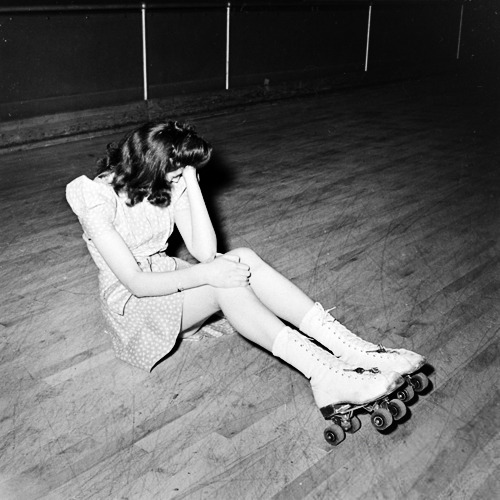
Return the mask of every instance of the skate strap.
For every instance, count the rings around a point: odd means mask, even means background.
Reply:
[[[359,367],[357,368],[350,369],[345,368],[343,369],[344,371],[355,372],[359,374],[363,374],[363,373],[367,372],[375,374],[381,373],[380,370],[376,367],[369,369],[365,369],[361,367]]]

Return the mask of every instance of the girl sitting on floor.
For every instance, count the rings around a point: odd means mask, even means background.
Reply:
[[[341,403],[364,404],[390,393],[403,384],[402,376],[418,370],[424,363],[423,356],[404,349],[387,349],[362,340],[343,326],[317,303],[248,248],[239,248],[222,255],[217,253],[216,237],[198,182],[198,171],[210,161],[212,149],[189,125],[171,121],[147,123],[126,135],[117,146],[108,146],[108,156],[99,162],[98,176],[92,180],[82,175],[67,186],[67,199],[83,228],[83,237],[98,268],[101,304],[117,358],[148,371],[172,349],[180,333],[189,334],[198,329],[213,314],[220,310],[240,334],[301,371],[310,380],[315,401],[320,409]],[[175,224],[189,252],[199,263],[193,265],[166,254],[168,240]]]

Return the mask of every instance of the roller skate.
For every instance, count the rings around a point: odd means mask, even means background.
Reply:
[[[377,369],[382,372],[393,371],[399,373],[407,382],[405,388],[398,393],[398,397],[404,402],[408,402],[414,398],[416,392],[423,392],[429,387],[429,380],[425,374],[419,371],[426,362],[423,356],[405,349],[391,349],[365,341],[356,335],[344,326],[329,313],[331,309],[325,311],[318,302],[313,307],[305,316],[300,326],[301,331],[313,338],[345,362],[354,366],[359,366],[367,370]]]
[[[279,357],[302,372],[310,381],[315,401],[325,419],[332,421],[332,425],[325,430],[324,437],[331,445],[336,445],[343,441],[346,432],[353,433],[361,427],[360,419],[354,415],[355,411],[362,409],[372,412],[372,423],[379,430],[389,427],[393,421],[402,418],[407,411],[403,400],[390,398],[404,383],[404,379],[396,372],[381,372],[375,368],[368,370],[350,365],[339,359],[294,330],[287,327],[281,330],[275,340],[272,351],[275,356]]]
[[[329,405],[320,409],[325,420],[330,420],[331,424],[324,430],[324,438],[330,445],[335,446],[339,445],[345,438],[347,433],[351,434],[357,432],[361,426],[361,422],[359,418],[355,413],[361,410],[365,411],[371,414],[371,422],[374,428],[379,431],[383,431],[390,428],[407,414],[407,408],[405,402],[400,399],[398,391],[370,402],[358,405],[349,403]]]

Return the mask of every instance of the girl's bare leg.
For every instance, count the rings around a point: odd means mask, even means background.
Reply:
[[[271,351],[275,339],[280,330],[285,326],[281,320],[261,302],[250,287],[229,288],[227,289],[204,286],[184,291],[184,304],[183,309],[182,332],[188,331],[199,326],[214,313],[221,310],[232,325],[240,334],[269,351]]]
[[[403,383],[403,379],[396,373],[376,373],[370,372],[358,373],[349,366],[311,342],[306,337],[284,325],[258,298],[251,287],[244,287],[227,289],[205,286],[184,291],[183,329],[190,329],[220,309],[240,334],[271,352],[296,368],[310,380],[314,397],[317,405],[323,411],[328,411],[329,406],[347,402],[362,404],[372,401],[391,392]]]
[[[268,265],[257,255],[251,250],[243,248],[228,253],[240,256],[240,261],[249,265],[251,270],[250,284],[258,298],[273,312],[278,316],[290,322],[308,336],[312,337],[347,363],[367,369],[375,368],[387,372],[394,371],[403,375],[413,373],[420,369],[426,361],[422,355],[405,349],[387,349],[364,340],[350,331],[324,310],[320,304],[316,304],[292,283]]]
[[[295,285],[260,258],[256,253],[249,249],[245,248],[238,248],[227,253],[230,255],[235,255],[239,257],[241,262],[250,266],[251,275],[250,280],[250,284],[253,291],[260,301],[275,315],[287,321],[298,328],[306,313],[311,310],[314,305],[314,301]]]

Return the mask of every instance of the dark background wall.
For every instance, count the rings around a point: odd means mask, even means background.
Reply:
[[[183,9],[176,8],[152,10],[147,16],[148,71],[151,97],[160,97],[171,94],[191,92],[199,90],[212,90],[223,89],[225,85],[226,13],[224,4],[218,8],[189,7],[189,1]],[[138,62],[142,66],[142,59]]]
[[[140,2],[123,0],[107,4],[95,1],[66,2],[30,0],[23,2],[3,2],[0,11],[0,122],[55,113],[75,111],[140,101],[143,96],[141,19]],[[231,89],[263,84],[265,78],[270,84],[350,74],[354,82],[364,77],[365,55],[369,2],[358,0],[308,2],[232,2],[230,48],[230,85]],[[147,30],[149,96],[153,99],[202,91],[223,91],[225,86],[226,2],[164,2],[148,2]],[[462,1],[453,0],[393,1],[373,0],[368,72],[385,74],[387,78],[396,77],[409,68],[422,74],[455,69]],[[465,1],[459,64],[497,65],[499,20],[494,0]]]

